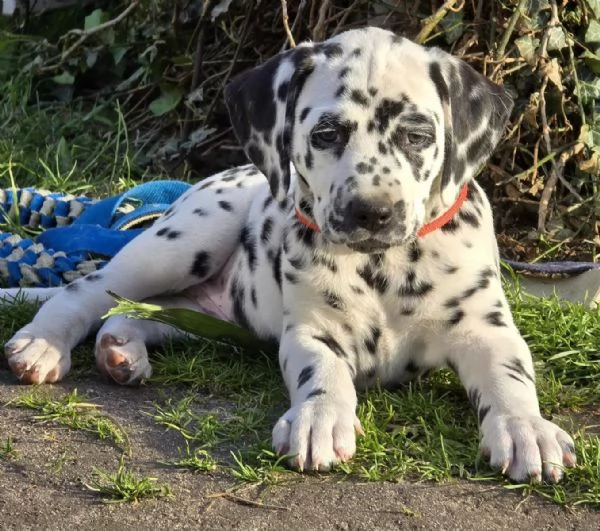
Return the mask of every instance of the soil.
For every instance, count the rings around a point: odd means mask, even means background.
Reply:
[[[420,529],[469,530],[524,529],[597,530],[600,526],[600,513],[592,509],[567,510],[535,496],[524,498],[517,492],[504,489],[498,484],[461,481],[441,484],[425,483],[367,483],[319,475],[298,475],[297,481],[277,486],[249,486],[236,491],[233,497],[226,491],[236,484],[234,478],[224,473],[193,473],[160,464],[176,457],[181,441],[177,434],[166,431],[145,414],[151,404],[172,391],[164,388],[121,388],[92,378],[55,385],[57,393],[76,389],[102,406],[103,411],[125,428],[130,438],[132,456],[128,464],[137,474],[158,478],[159,483],[171,485],[172,499],[145,500],[138,503],[105,504],[98,494],[87,489],[84,484],[93,478],[93,469],[115,472],[122,449],[89,433],[34,420],[35,412],[5,405],[0,416],[0,440],[12,439],[16,452],[15,456],[0,458],[0,530],[115,529],[277,529]],[[0,374],[0,403],[5,404],[28,389],[16,383],[12,374],[2,370]]]

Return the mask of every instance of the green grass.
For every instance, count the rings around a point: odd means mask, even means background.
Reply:
[[[88,489],[101,495],[106,503],[138,502],[143,499],[172,497],[171,488],[167,485],[162,485],[157,483],[157,478],[150,477],[146,476],[142,477],[138,477],[126,467],[123,456],[119,462],[118,470],[114,473],[110,473],[97,469],[94,472],[94,479],[89,483],[85,485]]]
[[[87,401],[85,397],[79,395],[76,389],[69,393],[57,397],[51,396],[41,387],[33,387],[30,391],[20,395],[6,404],[8,406],[30,409],[39,412],[33,418],[36,422],[47,423],[54,423],[66,426],[72,429],[85,431],[93,434],[101,440],[110,440],[120,447],[129,451],[129,441],[128,436],[124,429],[117,425],[115,421],[100,412],[100,406],[91,402]]]
[[[5,439],[0,441],[0,459],[11,459],[16,457],[17,453],[14,443],[13,439],[9,436]]]

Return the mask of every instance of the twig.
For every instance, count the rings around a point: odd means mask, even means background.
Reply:
[[[496,58],[501,60],[505,52],[506,47],[518,21],[524,12],[525,6],[528,0],[521,0],[512,15],[509,21],[506,29],[502,36],[501,41],[496,53]]]
[[[344,10],[343,15],[336,27],[332,35],[337,35],[344,27],[347,19],[350,14],[354,11],[358,4],[359,4],[360,0],[355,0],[349,7]]]
[[[296,44],[293,36],[289,26],[289,21],[287,7],[287,0],[281,0],[282,12],[282,16],[284,28],[287,36],[287,39],[291,48],[295,48]]]
[[[128,16],[139,4],[139,0],[133,0],[127,8],[122,11],[119,15],[112,19],[87,30],[74,29],[69,32],[64,36],[71,35],[80,35],[79,39],[72,45],[68,49],[64,51],[56,63],[45,67],[40,68],[40,72],[43,73],[55,70],[61,66],[75,51],[80,46],[90,37],[116,25]]]
[[[317,22],[313,30],[312,34],[315,41],[319,41],[323,40],[324,36],[325,23],[327,16],[327,12],[330,4],[329,0],[322,0],[321,6],[319,10],[319,14]]]
[[[218,493],[207,495],[207,498],[224,498],[241,504],[264,509],[287,511],[291,511],[291,508],[282,506],[266,504],[261,502],[258,502],[241,497],[235,495],[228,492],[221,492],[223,493]]]
[[[455,7],[455,5],[459,0],[447,0],[439,9],[424,21],[424,25],[414,40],[420,44],[424,44],[427,39],[436,27],[446,15],[448,11],[452,10],[456,12],[461,10],[464,6],[466,0],[460,0],[460,6]]]
[[[194,58],[194,65],[192,73],[192,79],[190,85],[189,92],[191,93],[198,87],[204,52],[204,34],[206,26],[203,15],[200,20],[200,28],[198,33],[195,53]],[[186,110],[186,115],[181,137],[181,140],[185,140],[190,134],[192,125],[192,117],[193,111],[190,105]]]
[[[539,233],[546,233],[545,226],[548,214],[548,207],[550,199],[558,181],[560,181],[578,201],[582,202],[583,199],[563,176],[563,171],[567,158],[560,157],[558,163],[553,157],[551,163],[550,175],[541,194],[540,203],[538,211],[538,222],[537,229]],[[549,154],[553,151],[549,132],[550,130],[546,114],[546,104],[545,93],[549,79],[547,74],[544,74],[543,81],[540,90],[540,116],[542,123],[542,132],[547,153]],[[555,0],[550,0],[551,10],[552,14],[541,43],[540,62],[546,63],[547,51],[547,46],[549,38],[549,29],[559,24],[558,8]]]
[[[240,37],[238,43],[226,74],[222,82],[220,87],[207,110],[204,119],[206,123],[210,123],[210,119],[218,101],[221,97],[224,88],[230,78],[237,61],[238,56],[245,41],[248,32],[249,24],[251,17],[249,12],[252,6],[250,3],[250,7],[244,18],[244,21]]]

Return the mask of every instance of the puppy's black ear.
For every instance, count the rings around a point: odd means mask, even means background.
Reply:
[[[429,68],[431,78],[435,84],[444,108],[445,136],[444,164],[440,182],[442,201],[447,206],[451,205],[456,199],[463,185],[475,177],[483,165],[491,155],[500,139],[513,107],[513,100],[506,91],[477,72],[466,63],[434,47],[430,52],[432,59]]]
[[[292,136],[297,96],[306,80],[314,68],[312,44],[303,44],[293,49],[282,53],[259,66],[236,76],[225,89],[225,100],[233,127],[235,133],[250,160],[267,176],[272,195],[279,201],[284,200],[289,190],[290,180],[290,143]]]

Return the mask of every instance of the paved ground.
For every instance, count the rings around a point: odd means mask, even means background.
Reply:
[[[178,470],[159,464],[177,456],[178,436],[162,429],[143,413],[158,396],[158,390],[121,388],[92,379],[59,385],[57,391],[77,388],[102,406],[104,410],[130,433],[132,449],[131,467],[140,473],[156,477],[171,486],[174,496],[172,500],[150,500],[135,504],[108,505],[100,502],[98,495],[86,489],[83,484],[91,480],[93,467],[114,471],[121,451],[118,447],[84,432],[33,421],[34,412],[8,406],[0,409],[0,442],[11,436],[18,453],[14,459],[0,459],[0,530],[45,529],[109,530],[114,529],[337,529],[421,529],[466,530],[525,529],[596,530],[600,528],[600,512],[592,510],[567,511],[536,497],[526,499],[493,483],[409,484],[342,482],[325,477],[299,477],[297,482],[275,487],[249,487],[236,492],[237,499],[224,494],[234,483],[231,477],[220,474],[197,474]],[[0,403],[4,404],[27,389],[16,384],[8,372],[0,370]]]

